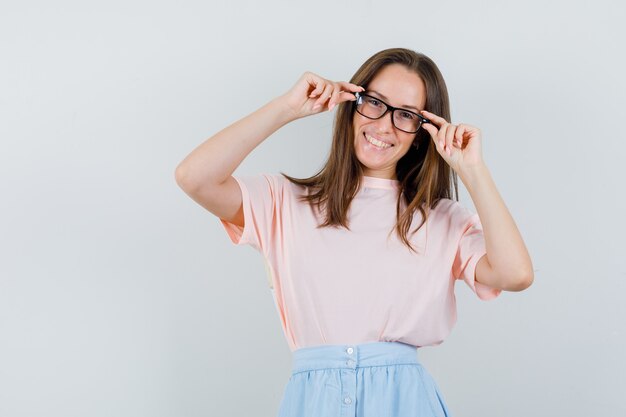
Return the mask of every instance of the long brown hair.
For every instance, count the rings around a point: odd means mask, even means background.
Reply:
[[[295,184],[312,188],[308,195],[300,195],[300,200],[316,206],[325,219],[318,227],[340,226],[350,230],[348,223],[347,214],[351,202],[359,189],[363,170],[356,156],[354,145],[354,132],[353,119],[355,108],[352,100],[338,104],[333,126],[333,138],[329,157],[322,169],[312,177],[301,179],[292,177],[280,172],[287,179]],[[417,149],[412,146],[396,165],[396,176],[402,186],[396,207],[397,222],[394,228],[402,241],[411,251],[416,251],[406,237],[411,225],[415,211],[420,210],[423,221],[412,233],[417,232],[426,222],[429,210],[435,206],[443,197],[451,199],[453,189],[455,194],[454,199],[458,201],[458,183],[456,174],[438,153],[428,132],[422,128],[416,134],[414,140],[419,145]],[[424,82],[426,89],[426,100],[425,109],[450,121],[450,110],[448,92],[442,75],[435,63],[426,55],[404,48],[390,48],[378,52],[365,61],[349,81],[366,88],[368,84],[386,65],[397,63],[416,73]],[[403,198],[407,208],[402,212],[401,202]]]

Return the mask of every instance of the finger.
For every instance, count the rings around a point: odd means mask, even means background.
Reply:
[[[457,130],[456,128],[455,137],[455,141],[458,147],[461,148],[463,147],[463,137],[465,132],[468,131],[468,126],[463,124],[459,124]]]
[[[357,97],[351,92],[341,91],[337,91],[339,92],[335,92],[334,98],[332,100],[332,104],[329,100],[329,110],[332,110],[335,106],[348,101],[356,101]]]
[[[428,125],[423,125],[423,126],[430,134],[436,148],[439,152],[442,152],[442,142],[440,138],[443,130],[444,134],[445,132],[444,127],[438,129],[434,124],[430,124]]]
[[[445,149],[445,140],[447,131],[450,125],[450,124],[446,122],[446,123],[441,126],[438,133],[437,138],[438,144],[442,151]]]
[[[309,97],[315,97],[322,93],[323,92],[326,85],[325,81],[317,77],[313,77],[310,81],[313,81],[315,88],[310,94]]]
[[[453,146],[453,142],[455,134],[457,127],[456,125],[449,125],[448,129],[447,129],[445,138],[446,150],[448,153],[449,156],[451,152],[450,148]]]
[[[336,89],[335,83],[331,83],[327,85],[327,87],[324,92],[320,98],[323,101],[320,103],[324,104],[327,100],[329,101],[325,104],[331,109],[332,103],[332,98]]]
[[[422,128],[424,128],[430,135],[435,142],[438,134],[438,130],[436,126],[432,124],[422,124]]]
[[[329,110],[332,110],[333,106],[334,107],[336,99],[335,98],[339,93],[340,89],[341,88],[336,85],[334,85],[332,90],[331,90],[329,98],[328,105]]]
[[[435,122],[435,124],[442,125],[445,123],[448,123],[445,119],[433,113],[429,112],[425,110],[422,110],[422,112],[431,122]]]
[[[326,99],[330,99],[336,88],[335,84],[333,83],[328,83],[322,95],[322,97],[326,97]]]
[[[314,104],[313,109],[316,109],[321,107],[327,100],[330,96],[333,90],[333,85],[331,84],[326,84],[323,91],[320,96],[316,101]]]
[[[335,100],[338,105],[340,102],[349,101],[356,101],[356,96],[351,92],[339,91],[338,96]]]
[[[361,91],[359,92],[365,91],[365,88],[352,83],[341,81],[337,83],[343,90],[352,91]]]

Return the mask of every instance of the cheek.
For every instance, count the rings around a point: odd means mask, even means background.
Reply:
[[[352,119],[353,131],[354,129],[355,133],[357,132],[366,125],[371,122],[373,121],[362,116],[355,112],[355,113]]]
[[[401,151],[403,155],[405,154],[411,149],[414,138],[406,138],[402,143],[401,147]]]

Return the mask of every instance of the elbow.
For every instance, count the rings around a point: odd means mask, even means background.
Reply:
[[[512,285],[510,287],[510,291],[522,291],[526,289],[531,286],[534,280],[534,274],[531,270],[529,273],[522,274],[518,277],[512,281]]]
[[[174,171],[174,179],[176,180],[176,184],[180,185],[181,181],[182,182],[185,175],[184,171],[183,170],[182,165],[178,165]]]
[[[184,190],[190,189],[194,187],[193,186],[190,180],[186,170],[181,166],[183,165],[178,165],[175,170],[174,176],[177,185]]]
[[[534,272],[531,264],[522,264],[520,265],[508,265],[508,267],[504,269],[496,269],[490,266],[489,273],[490,281],[494,282],[492,286],[502,290],[516,292],[522,291],[531,286],[534,280]]]
[[[175,170],[174,175],[175,180],[178,185],[181,186],[182,183],[184,178],[184,172],[181,166],[182,165],[178,165]]]

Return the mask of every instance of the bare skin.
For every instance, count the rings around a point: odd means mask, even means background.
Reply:
[[[244,221],[241,190],[232,174],[245,158],[261,143],[273,133],[283,126],[294,120],[331,110],[338,103],[356,99],[353,93],[364,89],[348,82],[328,80],[310,72],[305,72],[291,89],[284,94],[275,98],[257,110],[218,132],[194,149],[177,167],[175,173],[176,182],[193,200],[218,217],[243,227]]]

